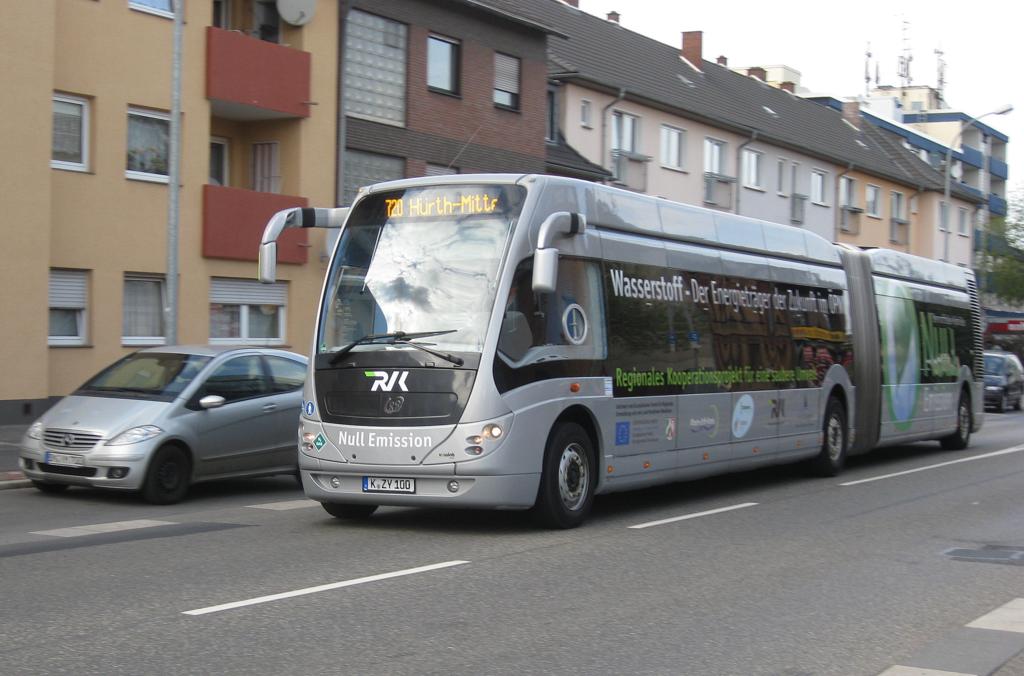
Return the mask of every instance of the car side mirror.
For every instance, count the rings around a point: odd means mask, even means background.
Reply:
[[[207,395],[199,400],[200,407],[204,409],[211,409],[218,408],[224,405],[226,402],[225,398],[219,395]]]

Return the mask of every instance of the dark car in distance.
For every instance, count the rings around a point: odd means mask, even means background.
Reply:
[[[1010,352],[998,351],[984,351],[984,379],[985,389],[984,398],[986,407],[993,407],[1000,413],[1012,407],[1017,410],[1021,409],[1024,392],[1024,368],[1017,356]]]

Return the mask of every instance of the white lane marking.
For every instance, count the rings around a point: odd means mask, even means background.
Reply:
[[[152,520],[130,520],[124,521],[64,528],[41,531],[33,531],[32,534],[59,537],[76,537],[88,535],[154,527],[169,525],[175,525],[175,522]]]
[[[283,501],[251,505],[246,506],[249,508],[280,511],[320,506],[319,502],[307,499],[297,499],[295,500]]]
[[[1013,632],[1024,633],[1024,598],[1018,598],[983,616],[966,625],[970,628],[988,629]]]
[[[915,473],[939,468],[966,462],[990,458],[1024,451],[1024,445],[1020,445],[1002,450],[979,455],[916,468],[899,472],[863,479],[840,483],[839,486],[851,486]]]
[[[878,676],[976,676],[973,674],[968,674],[960,672],[955,672],[898,665],[890,668],[880,673]]]
[[[284,599],[351,586],[421,573],[461,565],[468,564],[470,561],[454,560],[408,569],[332,583],[234,602],[187,611],[183,611],[183,614],[195,616]]]
[[[628,526],[631,529],[642,529],[695,518],[755,506],[760,503],[751,502],[694,513]]]

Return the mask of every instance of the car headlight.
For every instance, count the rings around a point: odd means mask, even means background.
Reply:
[[[156,426],[150,425],[145,425],[126,430],[107,443],[107,445],[124,445],[138,443],[152,438],[162,433],[162,429]]]
[[[30,426],[26,432],[27,437],[33,439],[41,439],[43,432],[43,425],[40,421],[36,421]]]

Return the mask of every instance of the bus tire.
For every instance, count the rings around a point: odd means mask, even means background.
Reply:
[[[941,447],[946,450],[964,450],[969,444],[971,434],[972,418],[970,399],[966,394],[962,392],[958,401],[957,414],[957,428],[953,433],[940,439]]]
[[[586,431],[579,424],[572,422],[565,422],[557,425],[550,436],[545,450],[544,461],[537,499],[533,509],[534,516],[541,525],[551,528],[564,529],[577,527],[586,519],[592,506],[596,479],[596,467],[593,443]]]
[[[157,450],[150,462],[142,488],[142,496],[148,503],[162,505],[173,504],[182,500],[190,489],[191,465],[187,452],[178,446],[166,445]]]
[[[377,505],[339,503],[322,502],[321,504],[325,511],[332,516],[339,519],[352,520],[363,520],[368,518],[378,509]]]
[[[847,432],[845,408],[838,398],[830,396],[827,405],[823,425],[823,438],[821,452],[811,460],[811,469],[817,476],[830,477],[838,475],[844,467],[847,449]]]

